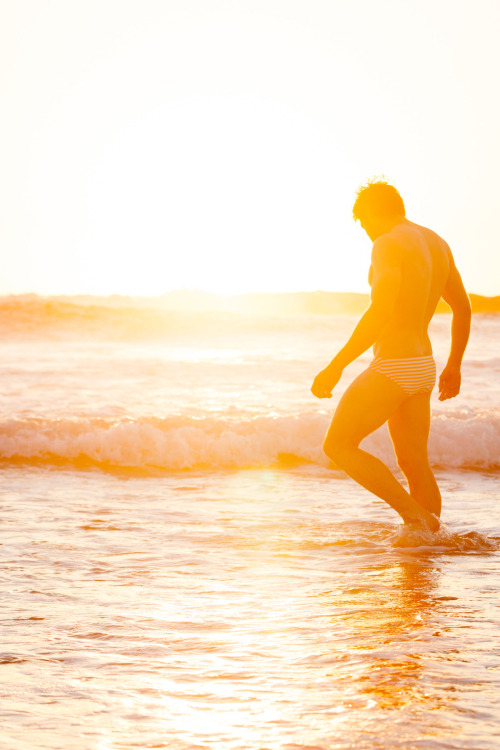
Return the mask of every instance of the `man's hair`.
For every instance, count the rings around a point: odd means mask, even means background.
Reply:
[[[356,199],[353,208],[353,218],[363,223],[367,209],[372,213],[383,218],[389,218],[396,215],[400,215],[405,216],[405,208],[404,203],[397,189],[391,185],[385,180],[380,178],[376,178],[368,181],[366,185],[361,186],[356,193]]]

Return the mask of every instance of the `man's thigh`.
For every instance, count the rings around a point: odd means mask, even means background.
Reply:
[[[427,448],[430,426],[430,392],[421,392],[407,398],[391,416],[388,421],[389,430],[397,458],[404,463],[418,462],[423,458],[427,458]]]
[[[407,398],[401,387],[385,376],[373,370],[365,370],[357,377],[344,393],[337,407],[325,440],[325,446],[328,442],[358,445],[361,440],[386,422]]]

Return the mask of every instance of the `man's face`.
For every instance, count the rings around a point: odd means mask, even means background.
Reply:
[[[376,224],[370,217],[366,217],[360,222],[362,227],[372,242],[374,242],[380,234],[380,233]]]
[[[378,216],[374,214],[368,209],[367,209],[362,221],[361,220],[361,225],[372,242],[373,242],[388,231],[387,223]]]

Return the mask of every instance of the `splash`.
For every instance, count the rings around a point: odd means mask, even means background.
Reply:
[[[500,539],[488,536],[480,532],[474,530],[466,532],[451,532],[445,523],[441,522],[440,529],[433,531],[420,525],[412,524],[406,524],[399,527],[395,537],[392,542],[392,546],[413,549],[425,548],[430,551],[444,551],[460,553],[469,552],[486,552],[500,549]]]

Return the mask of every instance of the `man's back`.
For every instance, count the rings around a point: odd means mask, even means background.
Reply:
[[[375,276],[384,273],[384,268],[377,269],[376,264],[386,264],[385,273],[391,273],[394,285],[398,284],[399,288],[392,312],[374,346],[375,355],[387,358],[429,356],[432,351],[427,329],[446,284],[450,266],[450,251],[445,241],[431,230],[405,220],[376,242],[390,248],[388,252],[382,253],[374,251],[373,259]]]

